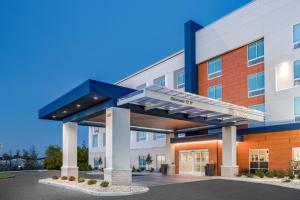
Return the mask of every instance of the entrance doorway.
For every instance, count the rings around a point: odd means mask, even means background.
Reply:
[[[205,166],[209,161],[209,153],[207,149],[203,149],[199,150],[189,150],[179,151],[179,174],[190,175],[199,175],[204,176],[205,174]]]

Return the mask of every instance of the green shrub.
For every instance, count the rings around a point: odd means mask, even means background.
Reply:
[[[298,174],[297,177],[300,181],[300,174]]]
[[[100,185],[102,187],[108,187],[109,186],[109,182],[107,181],[102,181]]]
[[[144,167],[140,167],[139,169],[142,173],[143,170],[144,172],[146,168]]]
[[[78,180],[79,183],[85,182],[85,181],[84,177],[79,177]]]
[[[93,179],[91,179],[86,183],[89,185],[93,185],[97,183],[97,180]]]
[[[63,176],[62,175],[61,180],[67,180],[69,178],[67,176]]]
[[[294,178],[295,180],[295,175],[291,173],[288,175],[289,179],[293,180]]]
[[[52,179],[55,180],[59,178],[58,176],[52,176]]]
[[[266,177],[270,178],[274,178],[275,176],[275,175],[274,171],[267,171],[265,174]]]
[[[90,166],[88,163],[79,163],[78,166],[80,171],[88,171],[92,170],[91,164]]]
[[[132,168],[132,172],[136,172],[136,169],[134,165]]]
[[[253,178],[253,174],[249,172],[249,173],[245,175],[249,178]]]
[[[67,179],[70,181],[75,181],[77,179],[73,176],[71,176]]]
[[[265,174],[264,171],[260,170],[257,170],[255,174],[257,174],[255,175],[261,178],[264,178]]]
[[[277,171],[277,178],[284,178],[285,176],[285,172],[283,171]]]

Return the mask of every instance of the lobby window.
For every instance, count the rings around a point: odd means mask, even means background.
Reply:
[[[92,137],[92,147],[98,147],[98,134],[94,134]]]
[[[222,64],[221,57],[217,57],[217,58],[212,59],[208,61],[208,79],[212,79],[217,77],[220,76],[221,76],[222,72]]]
[[[147,133],[145,132],[140,131],[138,132],[137,133],[137,141],[145,141],[147,138]]]
[[[295,97],[294,100],[294,110],[295,122],[300,122],[300,97]]]
[[[299,162],[300,162],[300,147],[296,147],[292,148],[292,161]]]
[[[139,156],[139,168],[145,168],[146,166],[146,156]]]
[[[258,169],[268,169],[269,167],[269,150],[267,149],[250,149],[249,152],[249,168],[254,171]]]
[[[264,95],[264,72],[260,72],[258,73],[252,74],[248,76],[248,97],[253,97],[261,95]]]
[[[160,171],[161,167],[161,164],[166,164],[166,156],[164,155],[157,155],[156,158],[156,169]]]
[[[165,138],[165,134],[161,133],[155,133],[154,137],[156,141],[156,139],[161,139]]]
[[[153,81],[154,85],[156,85],[160,86],[165,87],[165,76],[160,76],[162,77],[157,78]]]
[[[252,66],[262,62],[264,61],[264,39],[257,41],[248,45],[248,66]]]
[[[215,86],[209,87],[208,90],[208,97],[210,98],[219,100],[222,99],[222,87],[221,85],[217,85]]]
[[[174,85],[175,89],[180,89],[185,87],[185,76],[184,69],[180,69],[174,72],[174,83],[175,83]]]
[[[297,24],[293,26],[293,37],[294,49],[296,49],[300,48],[300,23],[298,24]]]
[[[136,87],[137,90],[142,90],[146,88],[146,83],[143,84]]]
[[[294,62],[294,85],[300,85],[300,60],[298,60]]]

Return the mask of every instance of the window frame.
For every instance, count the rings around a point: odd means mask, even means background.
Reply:
[[[166,137],[166,135],[162,133],[153,133],[155,134],[154,138],[156,139],[154,140],[165,139]]]
[[[219,77],[222,76],[222,57],[220,56],[213,58],[208,61],[207,64],[207,74],[208,80],[211,80]],[[216,67],[216,61],[219,60],[220,60],[221,65],[221,69],[218,71],[214,71],[213,73],[209,73],[209,68],[210,62],[215,62],[213,63],[214,65],[214,70]]]
[[[264,48],[263,55],[258,57],[257,55],[258,53],[258,43],[261,41],[263,41],[263,48],[264,46],[264,38],[257,40],[247,45],[247,63],[248,67],[250,67],[255,66],[259,64],[264,63],[264,59],[261,61],[253,64],[249,64],[250,62],[264,58],[265,49]],[[250,59],[249,58],[249,48],[252,44],[253,45],[255,44],[256,46],[256,58]]]
[[[146,166],[146,156],[144,155],[140,155],[139,154],[138,159],[139,168],[143,167],[144,169]],[[143,160],[142,164],[143,163],[141,166],[141,162],[139,161]]]
[[[298,24],[294,24],[292,27],[293,31],[292,30],[293,40],[293,46],[295,46],[295,45],[300,43],[300,38],[299,41],[295,41],[295,27],[299,26],[299,32],[300,30],[300,23],[296,23]]]
[[[185,86],[185,73],[184,68],[180,68],[182,69],[179,69],[175,71],[174,72],[174,88],[177,89],[181,89],[183,88],[184,90]],[[178,84],[178,78],[177,78],[179,73],[183,73],[183,78],[184,82],[180,84]]]
[[[218,85],[215,85],[208,87],[208,96],[207,94],[208,98],[209,98],[217,100],[222,100],[223,95],[222,92],[223,94],[223,89],[221,84],[216,84]],[[216,88],[219,86],[221,89],[221,97],[220,98],[216,98],[216,90],[217,92]],[[210,88],[213,88],[214,89],[213,93],[214,91],[214,98],[210,97],[209,96],[209,92]]]
[[[250,73],[247,77],[247,86],[248,94],[248,98],[252,98],[254,97],[261,96],[265,95],[265,82],[264,78],[265,79],[264,75],[264,71],[260,71],[262,72],[258,72],[251,74]],[[259,88],[254,90],[249,90],[249,78],[254,75],[256,75],[256,82],[257,84],[257,80],[258,74],[263,74],[263,84],[264,82],[263,86],[264,84],[263,88]],[[263,90],[263,93],[256,95],[250,96],[249,93],[251,92],[255,92],[260,90]]]
[[[99,134],[93,134],[92,137],[92,148],[96,148],[99,147]],[[95,144],[94,142],[96,141],[96,145]],[[94,137],[96,137],[96,140],[95,139]]]
[[[153,84],[158,86],[165,87],[166,85],[166,78],[164,74],[163,76],[161,76],[153,80]],[[158,84],[155,82],[160,82],[162,79],[164,83],[164,85]]]
[[[299,71],[300,69],[300,60],[295,60],[293,63],[293,72],[294,86],[299,86],[300,84],[300,76],[296,78],[295,76],[296,62],[299,66],[298,69],[299,67]]]
[[[300,162],[300,157],[299,160],[295,160],[294,158],[295,154],[294,150],[299,150],[300,153],[300,147],[292,147],[292,161],[295,162]]]
[[[248,154],[249,170],[249,171],[252,170],[257,170],[264,169],[269,170],[270,158],[270,150],[267,148],[261,148],[251,149],[250,147]],[[267,161],[264,161],[268,163],[268,168],[261,168],[260,165],[261,161],[259,160],[260,154],[259,152],[261,151],[263,150],[267,151],[268,154]],[[251,168],[251,159],[250,161],[251,150],[254,150],[258,151],[258,168]]]
[[[294,121],[296,122],[300,122],[300,112],[297,116],[296,113],[296,100],[299,101],[299,108],[300,106],[300,96],[296,96],[298,97],[294,97]]]
[[[139,142],[148,140],[147,139],[147,132],[142,131],[138,131],[137,134],[137,141]],[[144,135],[144,137],[139,136],[143,133]]]

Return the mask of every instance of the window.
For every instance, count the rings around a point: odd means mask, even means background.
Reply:
[[[94,158],[94,168],[99,168],[100,165],[99,160],[99,159]]]
[[[259,110],[257,111],[265,112],[265,105],[263,104],[259,104],[255,105],[249,106],[250,109]]]
[[[185,87],[185,76],[184,69],[180,69],[174,72],[174,83],[175,89],[180,89]]]
[[[94,133],[99,133],[100,129],[97,127],[94,128]]]
[[[248,76],[248,97],[252,97],[262,95],[264,94],[264,72],[260,72],[258,73],[252,74]]]
[[[137,90],[142,90],[146,88],[146,83],[143,84],[136,87]]]
[[[295,120],[296,122],[300,122],[300,97],[295,97],[294,102],[294,110]]]
[[[210,87],[208,89],[208,97],[214,99],[222,99],[222,87],[221,85],[218,85]]]
[[[294,49],[300,48],[300,23],[293,26],[293,37]]]
[[[300,147],[294,147],[292,150],[292,157],[293,161],[300,162]]]
[[[255,105],[249,106],[250,109],[259,110],[257,111],[265,112],[265,104],[257,104]],[[264,122],[252,122],[254,121],[248,123],[248,127],[256,127],[260,126],[264,124]]]
[[[161,167],[161,164],[165,164],[166,162],[166,156],[164,155],[157,155],[156,158],[156,169],[160,171]]]
[[[106,133],[103,133],[103,147],[107,146],[106,145]]]
[[[264,40],[260,40],[258,41],[248,45],[248,66],[252,66],[256,64],[260,63],[264,61]]]
[[[181,133],[177,134],[178,139],[179,138],[182,138],[186,136],[185,133]]]
[[[292,162],[293,170],[294,172],[298,172],[299,174],[300,170],[300,147],[295,147],[293,148],[292,149]]]
[[[219,57],[217,58],[211,59],[208,63],[208,79],[212,79],[221,75],[222,73],[222,66],[221,57]]]
[[[146,166],[146,156],[139,156],[139,168],[142,168],[140,167],[145,168]]]
[[[153,81],[154,85],[156,85],[160,86],[165,87],[165,76],[162,76],[158,78]]]
[[[161,133],[155,133],[155,134],[154,138],[157,139],[161,139],[165,138],[165,134]]]
[[[269,150],[267,149],[250,149],[249,152],[249,160],[250,170],[264,169],[268,169],[269,163]]]
[[[143,141],[147,139],[147,134],[148,133],[144,132],[139,131],[138,133],[137,131],[137,141]]]
[[[92,137],[92,147],[98,147],[98,134],[94,134]]]
[[[300,85],[300,60],[298,60],[294,62],[294,85]]]

